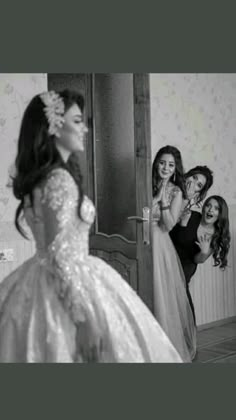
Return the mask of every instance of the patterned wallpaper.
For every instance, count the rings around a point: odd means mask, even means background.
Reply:
[[[14,215],[17,202],[13,197],[11,189],[7,188],[6,183],[7,185],[9,174],[9,170],[14,162],[16,151],[16,147],[20,124],[23,113],[28,103],[32,98],[36,94],[47,89],[47,74],[0,74],[0,154],[1,158],[0,173],[0,222],[12,222],[14,219]]]
[[[158,149],[167,144],[172,144],[179,148],[182,153],[184,165],[186,170],[198,164],[210,166],[214,173],[214,184],[209,193],[222,195],[229,204],[236,204],[236,189],[235,185],[236,169],[235,155],[236,147],[236,74],[150,74],[150,81],[151,98],[152,148],[153,159]]]

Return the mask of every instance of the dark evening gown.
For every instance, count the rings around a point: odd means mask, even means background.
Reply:
[[[186,283],[186,290],[187,294],[193,313],[195,321],[196,321],[194,306],[190,292],[189,287],[190,282],[197,269],[197,265],[194,261],[194,257],[199,251],[199,246],[194,242],[198,241],[197,235],[197,231],[200,224],[201,218],[201,214],[196,211],[192,211],[187,226],[181,226],[179,223],[175,225],[171,232],[169,233],[176,250],[180,259],[183,269],[185,277]]]

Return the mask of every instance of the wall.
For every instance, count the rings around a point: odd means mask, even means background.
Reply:
[[[217,268],[212,268],[212,259],[208,260],[204,265],[200,266],[192,281],[191,288],[196,309],[197,321],[199,325],[212,322],[236,315],[236,280],[234,275],[236,268],[234,254],[236,235],[236,227],[234,221],[236,214],[236,190],[235,186],[236,164],[234,157],[236,146],[236,74],[150,74],[151,105],[151,122],[152,150],[153,160],[159,148],[167,144],[173,145],[181,149],[184,165],[186,170],[198,164],[210,166],[214,173],[214,186],[210,189],[209,194],[218,194],[223,196],[229,205],[232,242],[229,258],[229,268],[223,273]]]
[[[16,153],[17,141],[22,115],[28,103],[34,95],[47,89],[47,74],[6,74],[0,73],[0,154],[1,158],[0,173],[0,250],[5,249],[13,249],[14,253],[14,260],[11,262],[0,262],[0,281],[10,272],[34,253],[34,245],[32,241],[26,241],[19,235],[14,226],[14,218],[17,202],[14,198],[11,189],[7,187],[9,176],[9,172],[14,161]]]

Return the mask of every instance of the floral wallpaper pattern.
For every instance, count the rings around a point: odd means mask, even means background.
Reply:
[[[151,119],[152,151],[153,159],[158,149],[168,143],[179,148],[182,154],[184,165],[186,171],[197,164],[210,166],[214,173],[214,184],[208,193],[222,195],[229,204],[236,204],[236,189],[235,185],[236,167],[235,157],[236,145],[236,74],[150,74],[151,108]]]
[[[47,74],[8,74],[0,73],[0,154],[1,158],[0,173],[0,222],[13,222],[15,210],[17,203],[13,196],[11,189],[7,187],[10,172],[14,163],[16,152],[17,140],[19,132],[20,124],[23,113],[28,103],[34,95],[47,89]]]

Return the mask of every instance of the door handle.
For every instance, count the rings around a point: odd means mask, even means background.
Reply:
[[[149,219],[138,216],[131,216],[126,219],[131,220],[135,220],[139,222],[142,222],[150,220]]]
[[[150,233],[149,229],[150,219],[150,210],[148,207],[144,207],[142,213],[143,213],[143,217],[139,216],[131,216],[127,218],[130,221],[134,220],[138,222],[142,222],[143,224],[143,243],[147,245],[151,244],[150,243]]]

